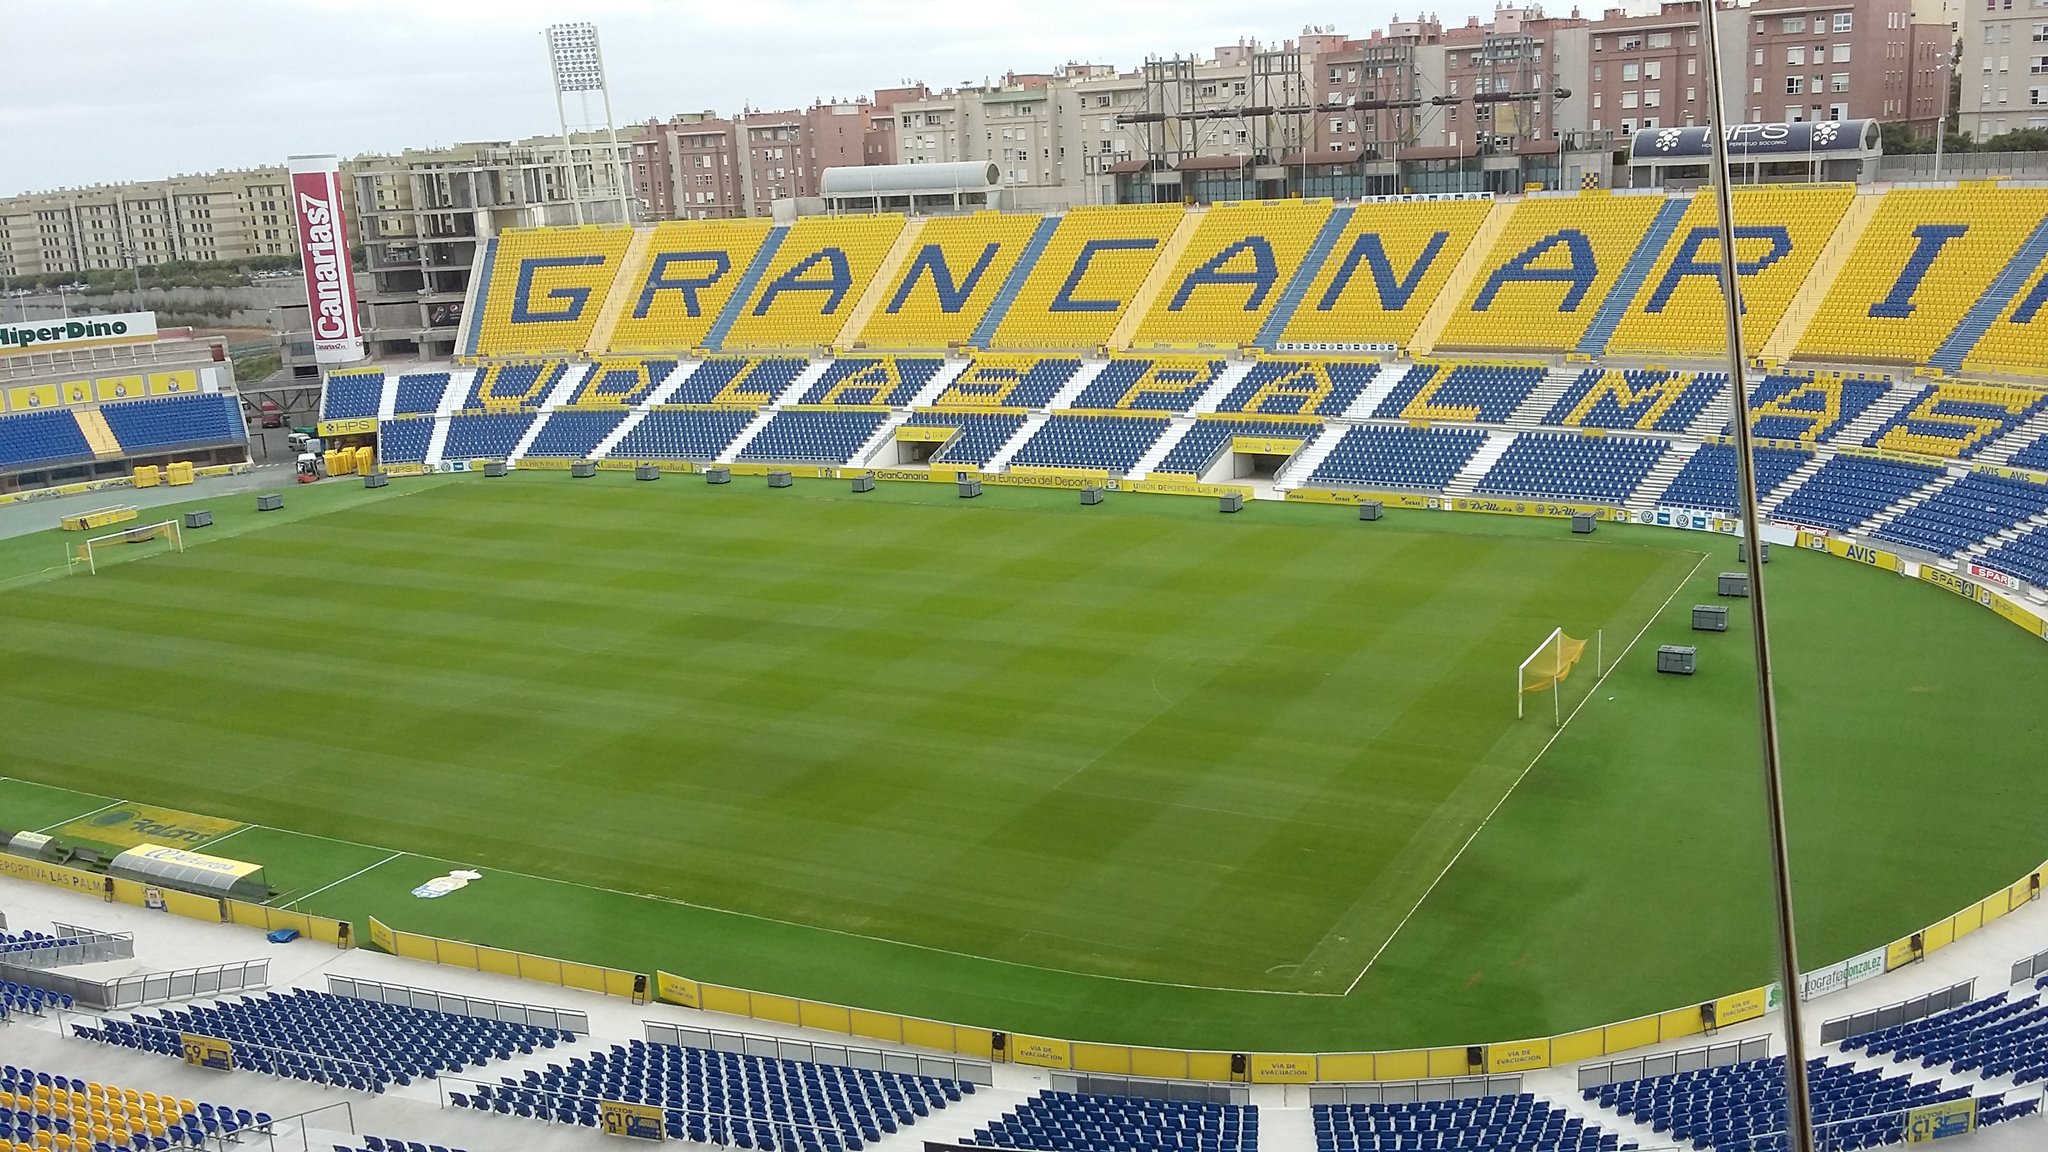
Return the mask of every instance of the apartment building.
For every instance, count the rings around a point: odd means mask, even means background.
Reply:
[[[157,265],[174,261],[231,261],[296,253],[296,232],[288,196],[286,169],[277,166],[72,189],[0,198],[0,276],[67,273]]]
[[[1746,36],[1728,40],[1746,54],[1748,90],[1742,117],[1753,122],[1792,122],[1873,118],[1891,121],[1907,120],[1913,113],[1913,25],[1911,0],[1859,0],[1821,4],[1811,0],[1761,0],[1744,10]]]
[[[1957,71],[1960,79],[1959,131],[1980,140],[2013,131],[2048,127],[2048,0],[1964,0]]]

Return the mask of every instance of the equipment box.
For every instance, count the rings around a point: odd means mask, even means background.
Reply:
[[[184,514],[183,525],[187,528],[196,528],[210,526],[214,523],[210,510],[190,510]]]
[[[1241,512],[1244,505],[1244,499],[1241,493],[1232,492],[1219,497],[1219,511],[1225,513],[1234,513]]]
[[[596,476],[596,462],[589,460],[581,460],[571,463],[570,474],[572,478],[590,478]]]
[[[283,506],[283,498],[281,494],[270,493],[268,494],[259,494],[256,499],[256,509],[260,512],[281,510]]]
[[[958,497],[962,499],[969,499],[979,497],[982,493],[982,481],[977,477],[962,477],[957,480]]]
[[[1360,502],[1358,506],[1358,519],[1362,521],[1376,521],[1383,518],[1383,502],[1376,500],[1366,500]]]
[[[1091,485],[1082,488],[1080,492],[1080,500],[1083,505],[1098,505],[1104,502],[1104,490],[1098,486]]]
[[[1738,562],[1748,562],[1748,545],[1746,539],[1738,539]],[[1761,560],[1765,563],[1770,563],[1771,544],[1766,541],[1761,544],[1760,549]]]
[[[1571,520],[1571,529],[1574,534],[1590,534],[1594,532],[1596,523],[1595,518],[1589,515],[1572,515]]]
[[[1694,675],[1696,664],[1696,648],[1692,646],[1664,645],[1658,649],[1657,672],[1687,675]]]
[[[787,488],[793,486],[793,474],[787,470],[772,470],[767,473],[767,483],[770,488]]]
[[[505,477],[508,473],[508,467],[506,461],[487,461],[484,466],[484,476],[489,477]]]
[[[1725,597],[1739,597],[1746,598],[1749,594],[1747,572],[1723,572],[1718,575],[1718,594]]]
[[[729,468],[725,466],[713,466],[705,469],[705,476],[707,484],[725,484],[730,483],[731,477]]]
[[[1724,605],[1695,604],[1692,609],[1692,630],[1703,631],[1725,632],[1728,627],[1728,608]]]
[[[856,493],[874,491],[876,482],[872,474],[855,476],[851,482],[851,490]]]
[[[658,480],[661,475],[659,467],[653,464],[640,464],[635,466],[635,480],[640,481],[651,481]]]

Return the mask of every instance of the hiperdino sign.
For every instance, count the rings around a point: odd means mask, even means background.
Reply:
[[[0,323],[0,354],[66,349],[97,344],[129,342],[154,338],[158,332],[154,312],[124,314],[6,323]]]

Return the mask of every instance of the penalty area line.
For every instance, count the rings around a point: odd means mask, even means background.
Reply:
[[[1565,718],[1461,845],[1346,988],[1345,995],[1349,996],[1461,858],[1534,768],[1548,752],[1584,707],[1595,698],[1601,685],[1624,662],[1627,655],[1657,621],[1690,582],[1709,556],[1703,552],[1696,563],[1678,583],[1619,654],[1616,662],[1600,674],[1589,691]]]
[[[281,909],[288,910],[294,905],[318,895],[328,890],[350,881],[408,854],[401,851],[395,852],[384,859],[284,904]]]

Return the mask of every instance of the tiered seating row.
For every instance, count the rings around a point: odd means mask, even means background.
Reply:
[[[1527,1094],[1522,1095],[1397,1103],[1318,1105],[1312,1109],[1318,1152],[1420,1152],[1425,1149],[1515,1149],[1524,1152],[1611,1152],[1637,1148],[1636,1143],[1623,1144],[1617,1133],[1608,1133]]]
[[[1769,514],[1782,522],[1845,532],[1942,475],[1942,468],[1863,457],[1837,456],[1780,502]]]
[[[134,454],[246,442],[246,432],[237,397],[223,393],[202,393],[179,396],[163,396],[105,405],[98,409],[124,451]]]
[[[1736,454],[1732,445],[1707,444],[1701,446],[1680,470],[1663,494],[1661,502],[1674,507],[1733,512],[1738,508]],[[1806,450],[1772,447],[1760,447],[1753,450],[1755,481],[1759,498],[1769,494],[1813,459],[1815,454]]]
[[[25,470],[91,460],[95,455],[74,414],[70,410],[57,409],[0,416],[0,471]]]
[[[240,1133],[266,1131],[272,1120],[268,1114],[84,1080],[13,1065],[0,1066],[0,1148],[18,1152],[103,1152],[114,1148],[161,1152],[176,1147],[201,1148],[240,1138]]]
[[[1482,429],[1414,428],[1403,425],[1365,425],[1349,428],[1310,477],[1310,484],[1333,484],[1381,488],[1441,489],[1467,464],[1488,436]]]
[[[980,1147],[1053,1152],[1256,1152],[1259,1144],[1257,1106],[1209,1102],[1175,1101],[1045,1090],[973,1134],[966,1143]]]
[[[1668,441],[1616,436],[1596,437],[1547,433],[1520,433],[1476,486],[1479,493],[1534,498],[1576,499],[1619,504],[1634,490],[1669,447]]]
[[[2014,527],[2033,516],[2048,512],[2048,485],[1978,473],[1972,473],[1877,529],[1876,536],[1945,556],[1961,552],[1974,543]]]

